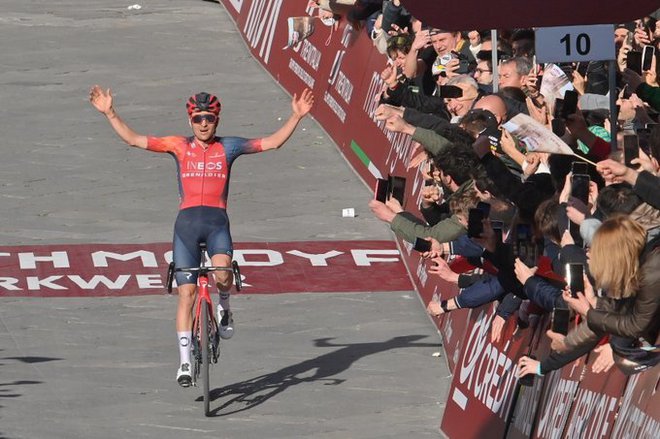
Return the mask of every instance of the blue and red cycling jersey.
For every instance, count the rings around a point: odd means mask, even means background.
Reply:
[[[199,145],[193,137],[175,136],[166,137],[148,137],[147,149],[151,151],[169,153],[174,156],[176,161],[181,202],[180,209],[198,206],[204,206],[226,208],[231,167],[233,162],[238,156],[262,151],[261,139],[247,139],[239,137],[215,137],[206,149]]]

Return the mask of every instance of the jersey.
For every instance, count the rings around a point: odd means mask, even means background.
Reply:
[[[148,137],[147,149],[151,151],[169,153],[176,159],[180,199],[180,209],[198,206],[218,207],[226,210],[231,166],[233,162],[238,156],[262,151],[261,139],[247,139],[239,137],[215,137],[205,150],[193,137],[170,136],[168,137]]]

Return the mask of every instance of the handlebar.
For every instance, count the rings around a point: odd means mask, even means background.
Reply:
[[[197,272],[205,276],[208,272],[219,271],[228,271],[233,272],[235,284],[238,292],[241,290],[242,285],[239,266],[237,262],[233,261],[231,266],[204,266],[196,267],[176,268],[174,262],[171,262],[168,267],[167,282],[167,290],[170,295],[171,294],[174,277],[175,272],[185,272],[192,273]]]

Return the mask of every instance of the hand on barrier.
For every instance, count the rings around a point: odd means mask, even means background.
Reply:
[[[457,284],[458,280],[459,274],[454,272],[449,266],[447,262],[441,257],[434,257],[432,260],[435,264],[427,269],[428,273],[439,276],[442,279],[453,284]]]
[[[531,374],[538,374],[540,362],[531,358],[527,356],[522,356],[518,362],[518,366],[517,377],[521,378],[526,375]]]
[[[500,341],[502,337],[503,328],[506,322],[505,319],[498,315],[496,315],[493,320],[491,328],[491,342],[496,343]]]
[[[413,149],[411,154],[411,158],[407,167],[407,169],[415,168],[420,166],[424,161],[429,159],[428,153],[424,150],[416,154],[415,154],[419,147],[418,143]],[[429,177],[433,177],[432,175]]]
[[[607,343],[602,345],[595,348],[593,352],[597,354],[597,356],[592,366],[592,371],[595,373],[607,372],[614,365],[614,361],[612,348],[610,344]]]
[[[386,104],[380,104],[376,109],[374,113],[376,120],[386,120],[396,115],[403,116],[403,108],[390,105]]]

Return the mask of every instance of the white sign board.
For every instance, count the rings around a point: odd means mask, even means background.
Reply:
[[[574,62],[615,60],[614,31],[613,25],[591,25],[589,26],[573,26],[538,28],[535,33],[536,55],[538,62]]]

